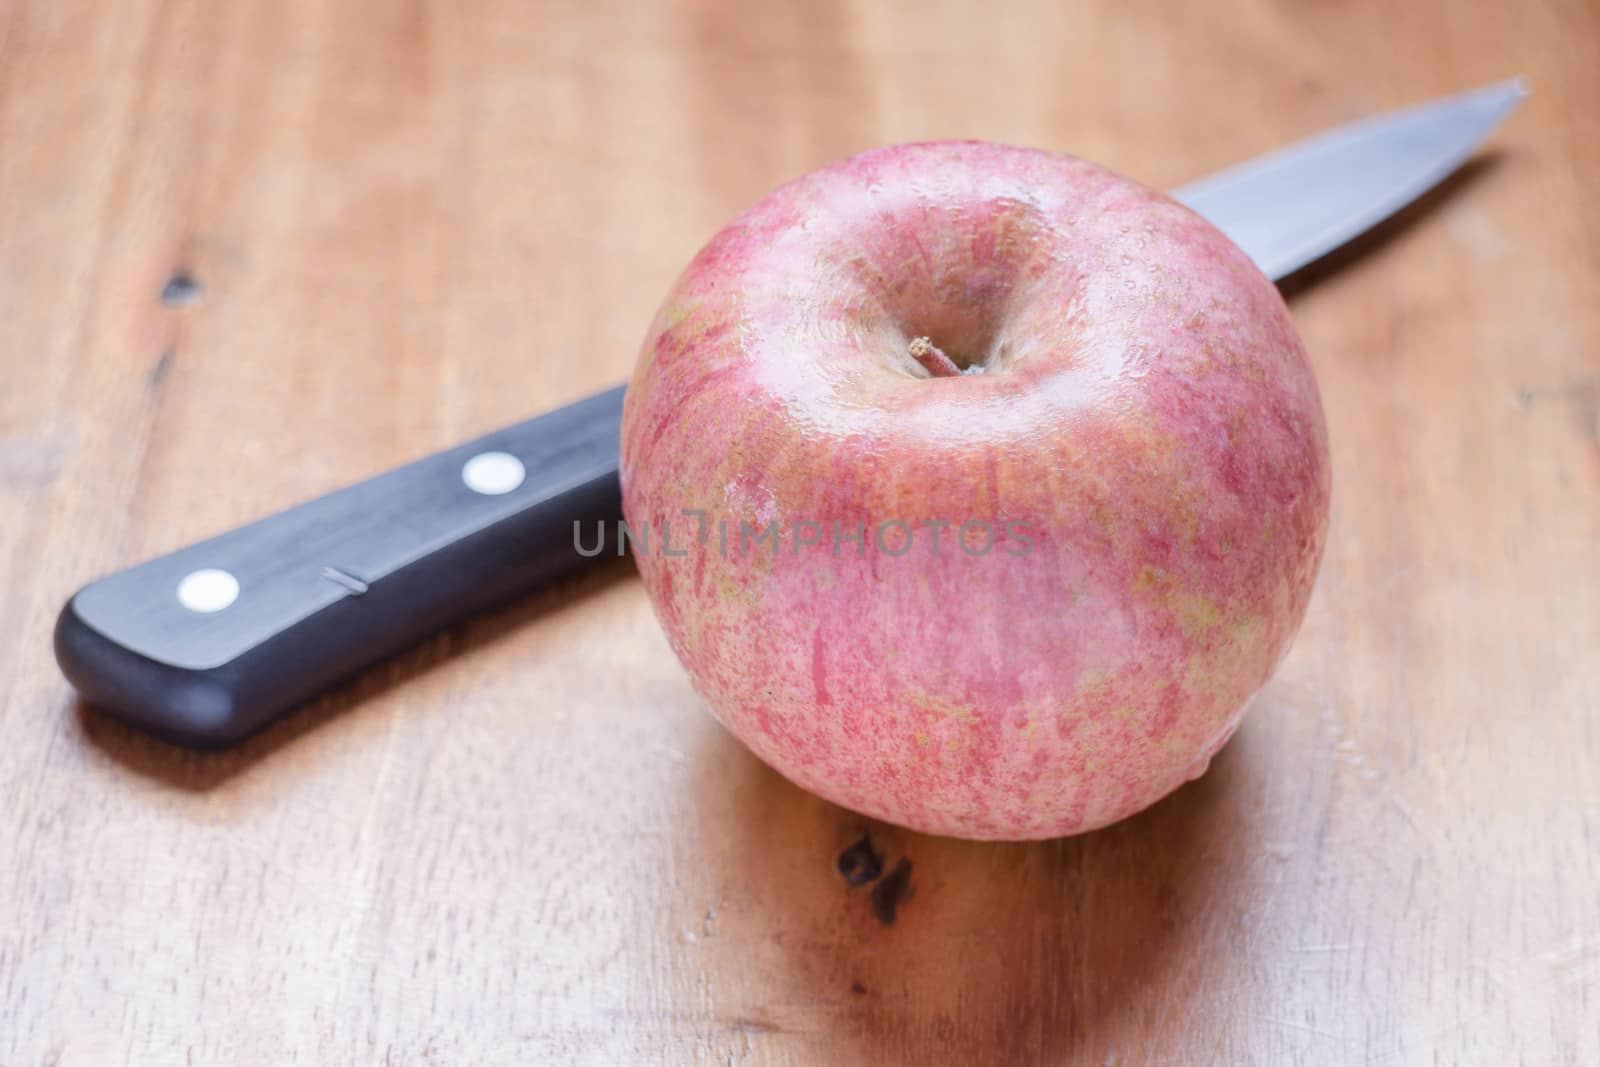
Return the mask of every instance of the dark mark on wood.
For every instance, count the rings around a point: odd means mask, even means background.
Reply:
[[[896,920],[898,908],[909,896],[912,865],[910,859],[902,858],[888,875],[872,889],[871,902],[874,915],[883,925],[892,925]]]
[[[855,995],[865,995],[867,991],[866,987],[858,981],[851,983],[850,992]]]
[[[839,873],[850,886],[860,886],[876,880],[882,873],[883,855],[874,848],[869,833],[864,833],[861,839],[844,850],[838,857],[837,866]]]
[[[738,1017],[729,1022],[729,1028],[735,1032],[744,1034],[761,1033],[774,1034],[785,1032],[779,1024],[766,1019],[747,1017]]]
[[[173,272],[165,284],[161,293],[161,300],[164,305],[171,307],[180,307],[192,304],[199,300],[203,291],[199,282],[183,270]]]

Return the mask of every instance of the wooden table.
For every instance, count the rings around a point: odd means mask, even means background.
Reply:
[[[1600,1063],[1600,573],[1600,10],[1582,3],[1153,5],[1148,3],[679,5],[167,0],[0,2],[0,935],[0,1064],[1157,1062]],[[1535,91],[1480,162],[1397,223],[1286,288],[1325,389],[1336,473],[1330,548],[1299,644],[1208,776],[1135,819],[1083,838],[1007,847],[934,839],[867,822],[791,787],[718,729],[694,697],[626,563],[609,567],[452,630],[226,755],[190,755],[136,735],[77,705],[48,651],[54,613],[83,581],[625,378],[652,308],[678,269],[723,220],[775,184],[826,160],[896,139],[982,137],[1075,151],[1164,187],[1342,121],[1522,71]],[[863,831],[912,873],[892,926],[835,865]]]

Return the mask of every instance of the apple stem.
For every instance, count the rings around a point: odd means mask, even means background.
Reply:
[[[959,376],[962,372],[958,365],[932,343],[927,336],[915,338],[909,345],[909,354],[934,377]]]

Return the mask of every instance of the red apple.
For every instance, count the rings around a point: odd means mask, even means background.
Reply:
[[[1287,648],[1304,614],[1325,540],[1330,484],[1325,425],[1313,372],[1278,291],[1242,252],[1206,221],[1165,196],[1082,160],[988,143],[934,143],[886,147],[826,167],[773,192],[717,235],[687,267],[651,325],[625,401],[621,467],[624,506],[644,582],[671,644],[712,711],[759,756],[794,782],[850,809],[923,831],[985,839],[1041,839],[1093,829],[1138,811],[1205,770]]]

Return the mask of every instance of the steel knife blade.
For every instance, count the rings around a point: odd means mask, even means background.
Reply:
[[[1527,91],[1520,77],[1344,126],[1233,167],[1175,190],[1171,195],[1212,222],[1246,252],[1269,278],[1277,281],[1348,242],[1421,196],[1464,163],[1488,134],[1526,97]]]

